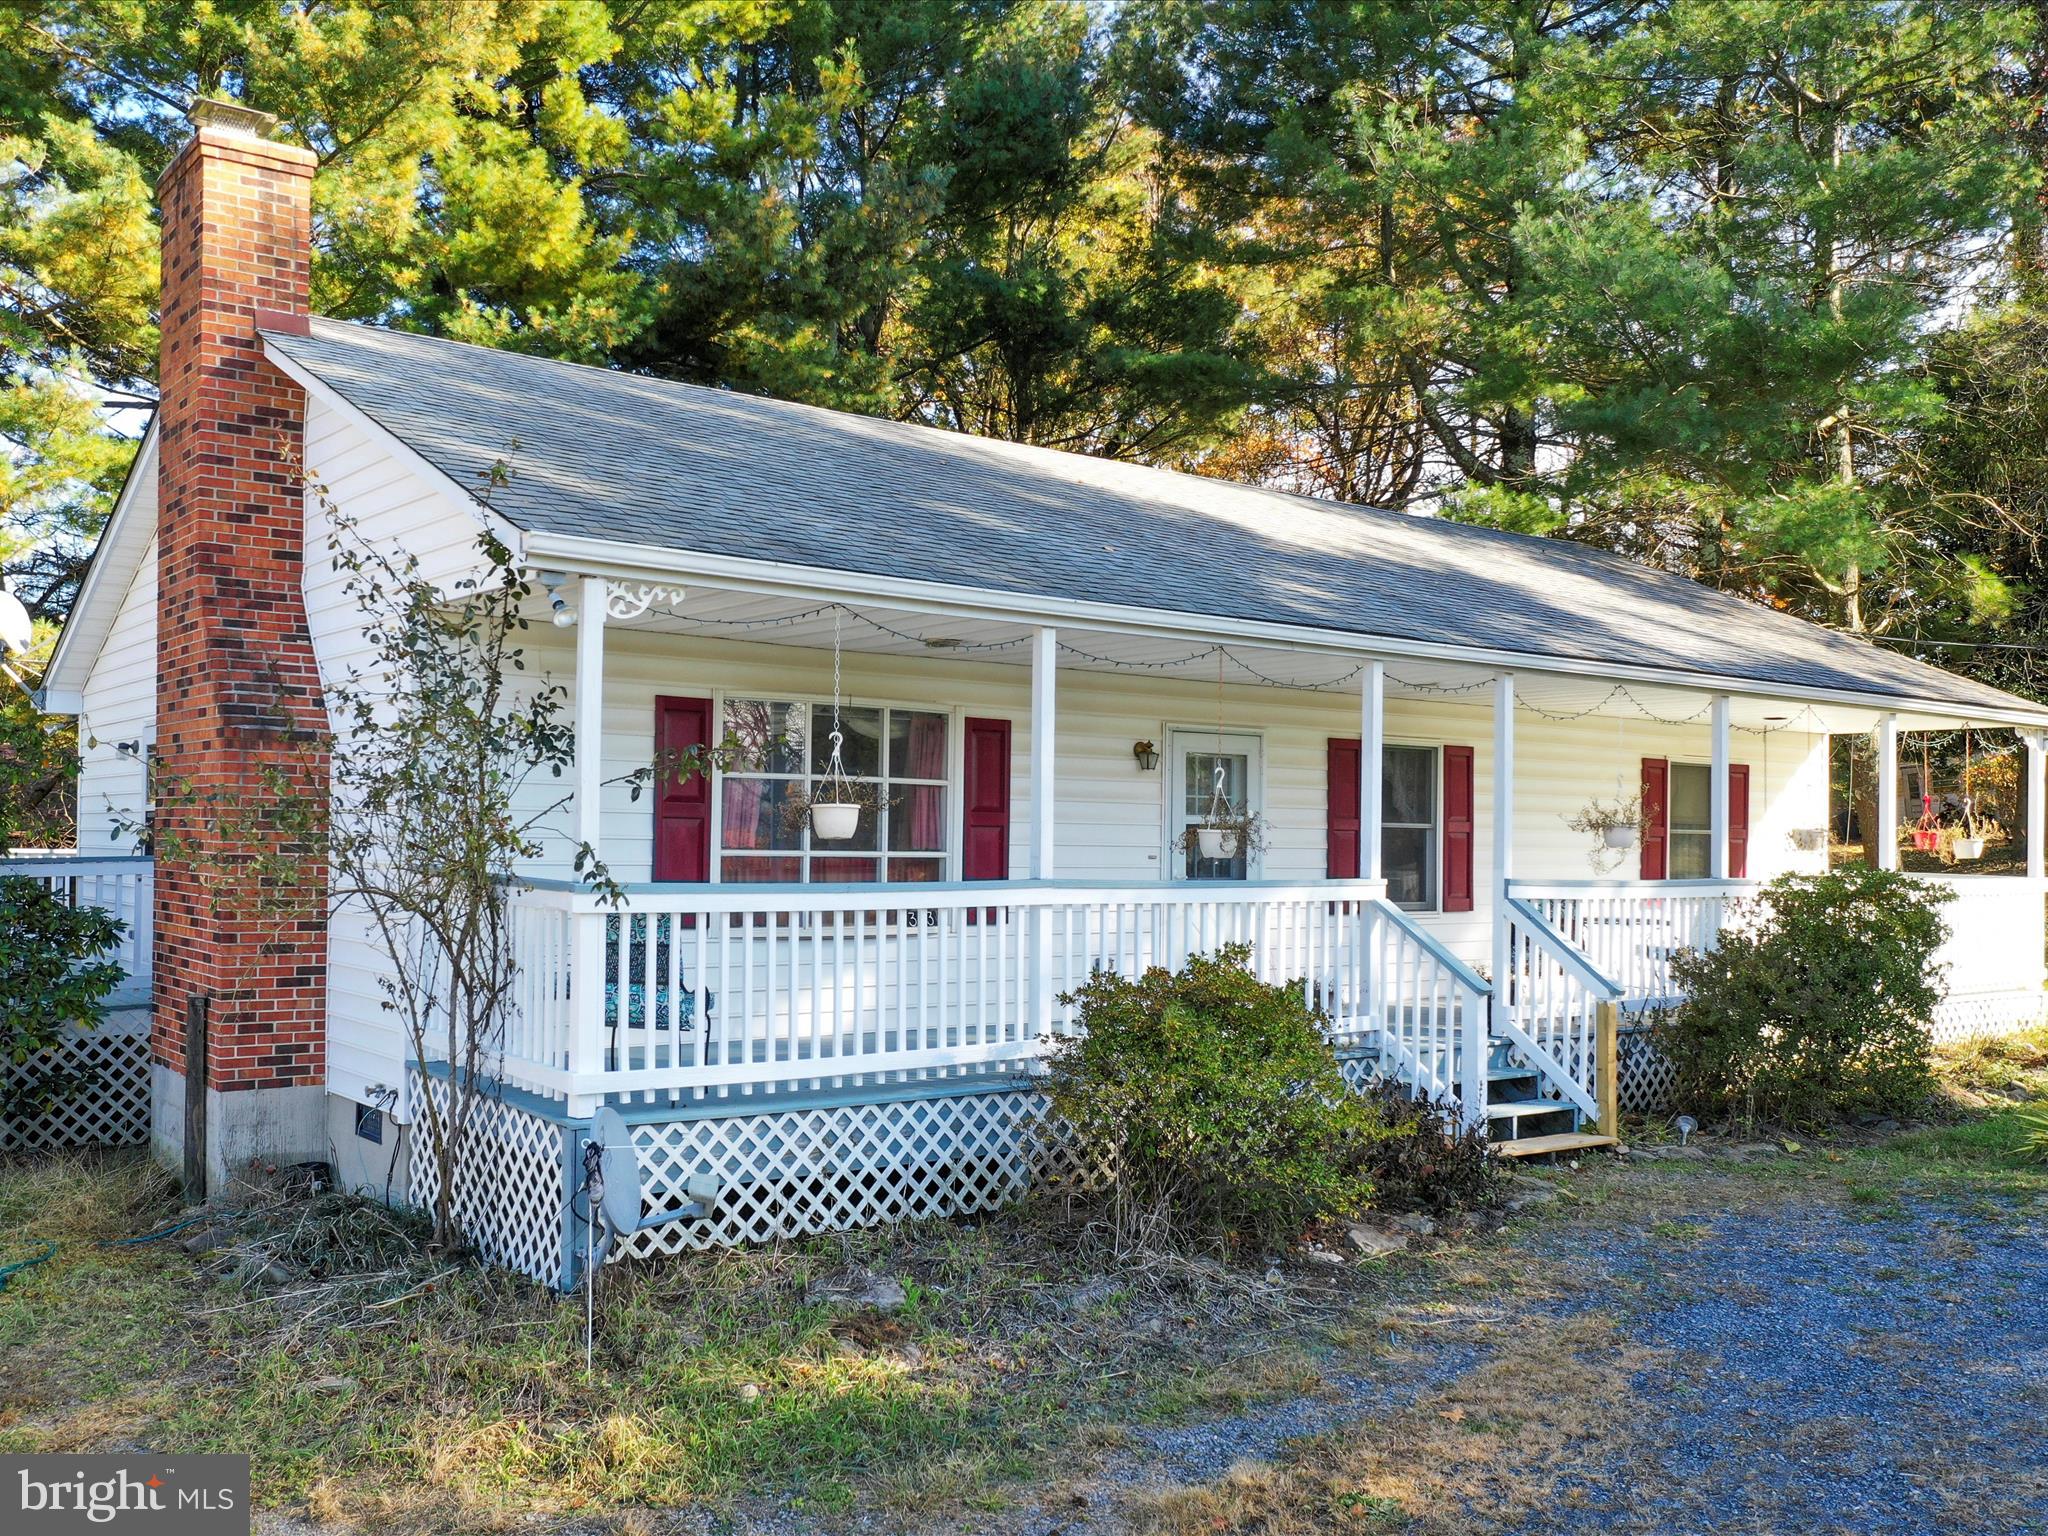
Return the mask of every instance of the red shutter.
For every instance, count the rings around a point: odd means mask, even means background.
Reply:
[[[707,882],[710,870],[711,778],[700,770],[679,781],[674,773],[662,773],[654,795],[655,826],[653,876],[656,881]],[[655,740],[657,759],[710,746],[712,701],[707,699],[656,697]]]
[[[1443,814],[1442,911],[1463,912],[1474,910],[1473,847],[1474,782],[1474,748],[1462,745],[1447,745],[1442,748],[1443,768]]]
[[[1728,868],[1730,879],[1746,879],[1750,815],[1750,771],[1748,765],[1731,763],[1729,767],[1729,813]]]
[[[1641,771],[1643,819],[1640,875],[1644,880],[1660,880],[1666,878],[1668,866],[1668,760],[1660,758],[1643,758]]]
[[[1006,719],[969,718],[965,723],[964,814],[962,873],[965,880],[1005,880],[1009,875],[1012,723]]]
[[[1359,878],[1361,862],[1361,810],[1360,743],[1359,739],[1330,738],[1327,745],[1327,878],[1334,880]]]

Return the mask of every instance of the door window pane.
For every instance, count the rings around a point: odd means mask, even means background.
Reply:
[[[1255,738],[1225,735],[1219,747],[1216,736],[1192,732],[1180,737],[1175,749],[1179,787],[1172,826],[1177,840],[1210,818],[1216,802],[1220,770],[1222,796],[1231,815],[1257,810],[1255,787]],[[1182,877],[1191,880],[1245,880],[1251,877],[1250,861],[1242,848],[1228,858],[1203,858],[1197,839],[1189,838],[1186,848],[1177,844],[1169,856]]]

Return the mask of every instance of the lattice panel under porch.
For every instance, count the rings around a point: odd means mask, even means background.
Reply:
[[[454,1207],[458,1225],[481,1257],[551,1286],[563,1280],[563,1208],[566,1197],[564,1127],[497,1099],[485,1096],[474,1105],[463,1168],[457,1170]],[[411,1129],[410,1202],[430,1214],[439,1191],[439,1170],[429,1150],[426,1113],[423,1107]],[[443,1078],[415,1079],[416,1093],[431,1097],[445,1112],[449,1087]]]
[[[716,1173],[726,1187],[709,1221],[667,1224],[636,1235],[623,1251],[641,1257],[998,1209],[1019,1199],[1034,1186],[1084,1176],[1070,1136],[1037,1092],[1013,1090],[994,1093],[818,1107],[739,1116],[647,1123],[634,1128],[650,1206],[680,1203],[679,1191],[691,1174]]]
[[[149,1014],[139,1010],[119,1013],[94,1030],[69,1032],[51,1054],[20,1066],[0,1060],[0,1081],[8,1086],[50,1070],[86,1072],[92,1079],[81,1091],[60,1101],[48,1113],[17,1121],[0,1120],[0,1151],[30,1151],[95,1146],[133,1146],[148,1142],[150,1126]]]
[[[1935,1044],[1948,1044],[1975,1037],[2018,1033],[2043,1022],[2045,995],[2039,991],[2010,991],[1951,995],[1935,1011],[1932,1033]]]

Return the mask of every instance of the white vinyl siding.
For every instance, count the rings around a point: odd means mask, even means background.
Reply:
[[[157,545],[152,539],[83,686],[79,723],[80,757],[77,799],[77,845],[81,852],[130,854],[139,850],[119,826],[138,822],[145,807],[146,757],[155,737]]]

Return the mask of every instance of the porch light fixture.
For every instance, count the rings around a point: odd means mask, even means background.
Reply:
[[[557,628],[572,628],[577,623],[577,613],[570,607],[561,590],[571,579],[564,573],[552,571],[536,572],[536,578],[546,590],[550,607],[553,613],[552,622]]]
[[[1133,747],[1133,753],[1140,771],[1153,771],[1158,767],[1159,755],[1154,743],[1150,740],[1138,740]]]

